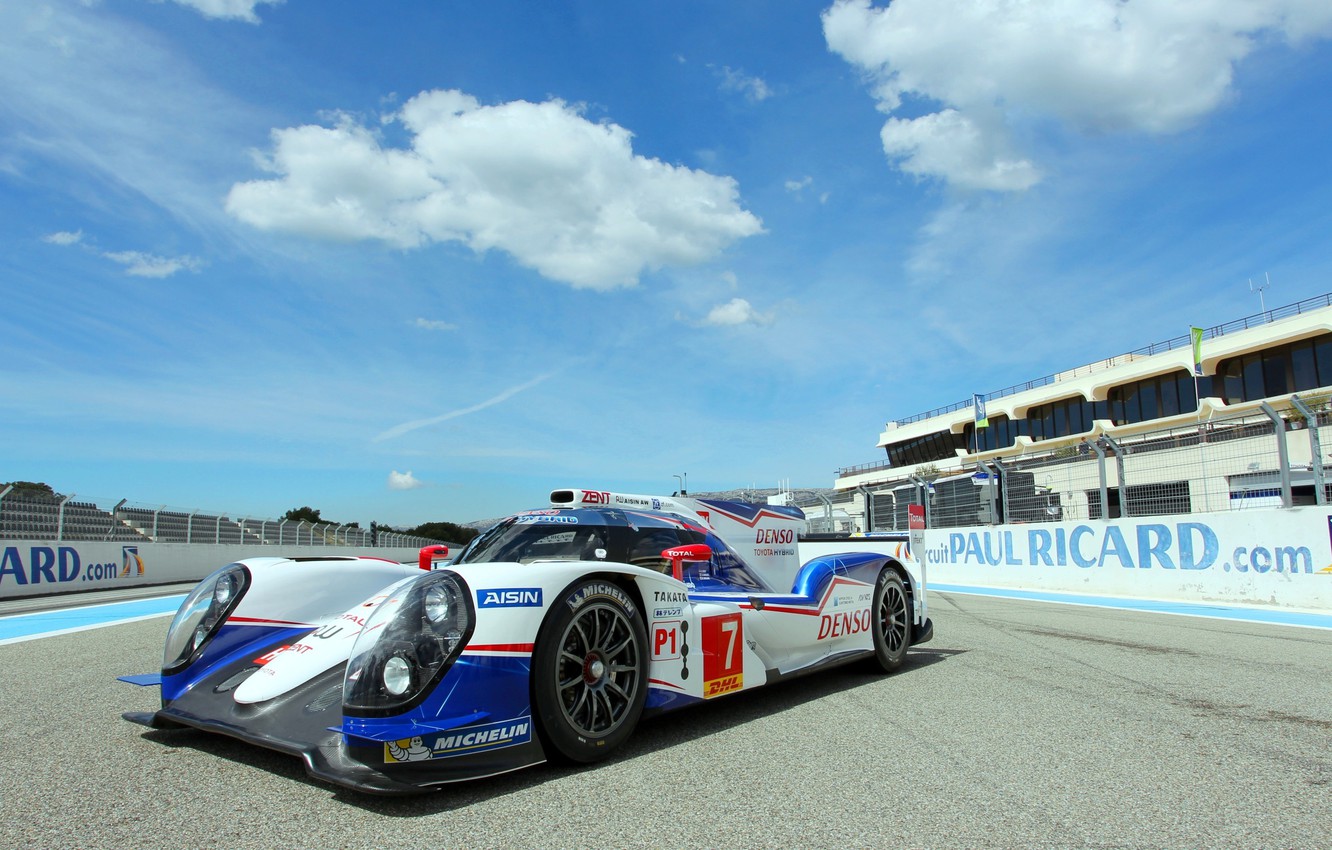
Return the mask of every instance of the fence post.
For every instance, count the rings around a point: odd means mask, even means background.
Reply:
[[[1105,462],[1106,458],[1104,447],[1108,441],[1108,437],[1102,436],[1090,444],[1098,458],[1100,518],[1104,520],[1109,519],[1107,478]]]
[[[1102,438],[1105,442],[1114,452],[1116,467],[1121,517],[1131,517],[1130,502],[1128,498],[1124,464],[1124,449],[1110,437],[1103,434]],[[1107,505],[1105,518],[1109,519],[1108,505]]]
[[[1311,409],[1297,396],[1292,396],[1291,401],[1293,405],[1300,414],[1304,416],[1309,435],[1311,459],[1310,468],[1314,483],[1316,504],[1320,506],[1325,505],[1327,500],[1324,479],[1324,473],[1317,414]]]
[[[1292,489],[1285,421],[1270,404],[1265,401],[1260,404],[1260,409],[1274,422],[1274,430],[1277,442],[1278,460],[1283,507],[1288,508],[1292,507],[1293,503]]]
[[[993,458],[988,463],[993,466],[998,478],[998,493],[999,497],[997,506],[992,506],[992,514],[995,518],[996,525],[1006,522],[1008,510],[1008,492],[1007,469],[998,458]],[[995,492],[992,488],[991,495],[993,499]]]
[[[920,495],[921,501],[925,511],[925,520],[927,528],[933,527],[932,522],[931,500],[929,497],[929,484],[927,480],[922,477],[913,474],[908,478],[912,481]]]
[[[59,506],[56,539],[59,542],[63,540],[63,536],[65,509],[67,504],[76,494],[71,493],[62,500]]]

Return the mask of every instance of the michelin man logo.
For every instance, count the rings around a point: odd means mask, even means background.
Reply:
[[[422,738],[418,736],[398,741],[387,742],[385,746],[385,763],[425,760],[431,758],[431,750],[425,746]]]

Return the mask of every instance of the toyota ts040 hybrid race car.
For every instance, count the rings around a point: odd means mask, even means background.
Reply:
[[[489,776],[558,758],[586,764],[606,757],[628,738],[641,717],[739,692],[834,664],[865,658],[887,672],[901,665],[908,647],[932,638],[922,578],[905,541],[845,540],[837,552],[801,561],[798,546],[806,522],[800,509],[706,499],[651,497],[572,489],[552,492],[550,508],[519,513],[492,526],[445,564],[428,547],[416,566],[357,557],[247,558],[206,577],[185,599],[169,628],[161,674],[124,677],[127,682],[161,686],[161,709],[124,717],[155,728],[196,727],[303,757],[309,774],[336,784],[378,794],[419,791],[444,783]]]

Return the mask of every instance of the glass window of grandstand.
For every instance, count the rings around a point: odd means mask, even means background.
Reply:
[[[1026,419],[1019,422],[1019,431],[1037,440],[1050,439],[1085,433],[1092,429],[1094,419],[1109,419],[1109,408],[1107,402],[1089,402],[1078,396],[1028,408]]]
[[[1186,369],[1167,374],[1111,388],[1108,401],[1109,417],[1118,425],[1123,425],[1194,412],[1197,408],[1197,396],[1193,375]],[[1200,379],[1199,387],[1206,394],[1210,382],[1206,379]]]
[[[931,434],[886,447],[891,466],[899,468],[909,467],[941,460],[952,460],[956,458],[956,449],[968,447],[968,443],[965,436],[944,431]]]
[[[976,430],[973,422],[964,428],[964,438],[969,451],[985,452],[1014,445],[1018,434],[1020,421],[1011,420],[1006,414],[988,416],[988,426]]]
[[[1262,399],[1332,385],[1332,334],[1323,334],[1316,337],[1224,360],[1218,365],[1217,376],[1222,396],[1228,404]]]

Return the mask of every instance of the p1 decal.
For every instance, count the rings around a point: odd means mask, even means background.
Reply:
[[[539,586],[535,588],[513,588],[481,589],[477,590],[477,604],[479,608],[520,607],[539,607],[543,604],[542,590]]]
[[[741,689],[743,685],[743,627],[741,613],[702,617],[701,624],[704,657],[703,684],[703,698],[710,698]]]
[[[652,657],[653,661],[677,659],[681,656],[682,635],[680,631],[681,621],[675,620],[658,621],[653,624],[652,649]]]

